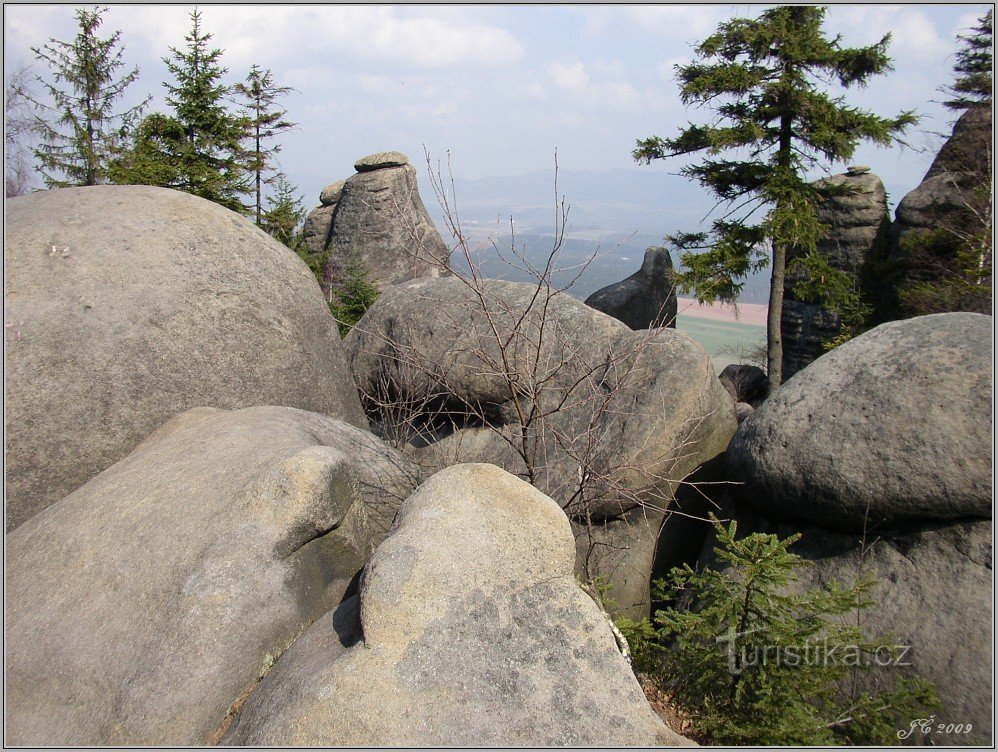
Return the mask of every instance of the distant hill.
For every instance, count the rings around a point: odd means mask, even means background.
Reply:
[[[610,283],[626,278],[638,269],[646,248],[663,244],[663,237],[676,231],[697,229],[712,206],[704,191],[686,179],[655,169],[599,172],[559,172],[558,193],[569,209],[566,235],[559,253],[559,267],[573,267],[594,259],[568,292],[581,298]],[[528,281],[530,276],[499,261],[495,246],[508,255],[512,239],[533,265],[542,264],[552,249],[556,207],[553,169],[510,177],[490,177],[473,180],[455,179],[457,205],[463,230],[475,249],[481,252],[481,265],[486,274],[516,281]],[[764,272],[748,279],[740,301],[748,303],[768,302],[768,273]],[[429,212],[440,230],[445,228],[442,211],[431,195],[423,195]],[[565,284],[578,273],[578,269],[555,275],[559,284]],[[457,253],[451,262],[461,266]]]

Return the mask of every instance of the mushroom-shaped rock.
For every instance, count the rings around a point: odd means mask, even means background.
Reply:
[[[827,353],[780,387],[753,415],[743,422],[727,450],[732,479],[744,483],[739,496],[771,518],[807,520],[825,527],[856,531],[875,525],[990,517],[992,504],[991,399],[993,384],[993,318],[979,313],[948,313],[885,323]]]
[[[384,537],[400,504],[415,486],[415,469],[370,434],[334,419],[289,408],[257,407],[230,412],[200,407],[173,418],[126,457],[70,495],[29,520],[7,535],[6,626],[6,742],[17,746],[202,745],[209,743],[231,706],[307,626],[340,601],[348,585]]]
[[[330,254],[325,269],[326,276],[334,285],[352,260],[358,259],[375,284],[382,288],[419,277],[447,275],[450,252],[433,223],[419,195],[416,172],[402,153],[385,152],[363,158],[356,165],[358,172],[345,182],[336,210],[327,245]]]
[[[365,568],[359,595],[319,621],[286,652],[250,697],[222,744],[300,746],[648,746],[690,743],[664,725],[652,710],[616,644],[606,617],[573,577],[574,544],[568,520],[556,503],[528,484],[489,464],[451,466],[429,479],[404,504],[390,534]]]
[[[214,203],[182,192],[147,186],[100,186],[46,191],[8,200],[6,222],[6,290],[7,522],[13,529],[120,459],[168,418],[196,405],[235,408],[262,404],[283,405],[314,411],[366,426],[356,391],[345,365],[336,327],[311,272],[296,255],[241,216]]]
[[[669,251],[665,248],[649,248],[645,253],[641,269],[626,279],[603,288],[590,295],[585,304],[616,318],[635,330],[666,326],[676,328],[677,307],[673,263]]]

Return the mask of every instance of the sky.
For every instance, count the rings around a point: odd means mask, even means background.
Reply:
[[[561,170],[598,172],[617,169],[679,171],[680,159],[637,167],[630,155],[638,138],[675,135],[687,121],[703,122],[709,113],[683,107],[674,78],[674,65],[694,59],[693,47],[730,17],[758,15],[764,5],[704,5],[426,6],[202,5],[203,26],[223,53],[229,84],[244,78],[252,63],[270,69],[278,82],[296,89],[283,101],[298,128],[282,136],[281,166],[313,206],[323,185],[351,175],[355,159],[375,151],[402,150],[420,170],[421,193],[427,198],[425,152],[435,164],[449,159],[454,176],[467,179],[518,175],[553,168],[555,153]],[[892,205],[918,184],[940,142],[939,133],[948,133],[953,116],[939,105],[939,88],[951,82],[957,39],[987,10],[988,5],[833,5],[829,9],[825,28],[848,46],[868,45],[890,32],[895,71],[848,95],[849,102],[886,116],[912,109],[923,117],[907,138],[911,148],[860,148],[849,163],[869,165],[886,183]],[[121,29],[125,63],[140,66],[140,79],[128,90],[131,101],[153,93],[153,109],[164,109],[162,83],[168,76],[163,59],[171,46],[183,47],[193,5],[117,5],[105,14],[104,32]],[[69,41],[76,33],[73,5],[6,5],[4,9],[5,71],[29,62],[43,77],[47,72],[30,51],[53,37]]]

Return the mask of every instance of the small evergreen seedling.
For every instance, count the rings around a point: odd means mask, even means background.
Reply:
[[[359,253],[355,251],[348,260],[337,288],[333,292],[333,300],[330,304],[330,310],[339,325],[341,336],[345,336],[362,317],[378,296],[378,290],[370,280],[370,273]]]
[[[921,680],[900,680],[892,692],[844,697],[841,687],[850,672],[871,665],[873,656],[897,655],[888,639],[869,639],[843,616],[872,605],[869,595],[875,581],[865,577],[850,587],[833,584],[806,592],[794,587],[796,571],[808,563],[787,549],[801,538],[798,534],[782,540],[775,535],[758,533],[737,539],[735,521],[726,526],[711,516],[718,543],[714,549],[722,568],[695,570],[688,565],[672,570],[667,579],[655,582],[656,596],[677,605],[657,612],[653,623],[626,624],[638,668],[652,668],[654,680],[693,721],[697,732],[714,743],[768,745],[897,744],[896,732],[925,707],[939,707],[930,684]]]

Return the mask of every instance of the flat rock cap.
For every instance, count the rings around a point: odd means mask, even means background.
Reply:
[[[354,165],[356,172],[366,172],[384,168],[404,166],[409,163],[406,155],[397,151],[388,151],[375,153],[364,157],[358,160]]]

